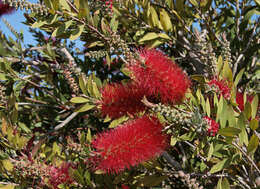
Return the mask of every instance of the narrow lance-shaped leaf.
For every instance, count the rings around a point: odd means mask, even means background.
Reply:
[[[77,112],[83,112],[93,109],[95,106],[96,105],[86,104],[82,106],[77,110],[75,111]]]
[[[212,174],[222,170],[226,167],[231,163],[231,159],[227,158],[223,159],[223,160],[219,162],[211,168],[210,173]]]
[[[169,32],[167,31],[172,31],[173,27],[172,26],[171,20],[167,12],[163,9],[161,9],[160,12],[160,21],[162,26],[164,30],[164,31]]]
[[[254,118],[255,118],[258,110],[259,102],[258,95],[255,95],[251,104],[252,114],[251,112],[251,117]]]
[[[257,136],[254,134],[250,139],[247,149],[247,152],[250,153],[254,151],[255,151],[259,144],[259,140]]]
[[[75,97],[71,99],[70,102],[75,103],[84,103],[89,102],[89,99],[82,97]]]
[[[158,38],[158,34],[154,33],[155,32],[152,32],[148,33],[139,40],[139,43],[142,42],[155,39]]]
[[[70,37],[70,40],[74,40],[78,38],[82,33],[84,29],[84,24],[77,26],[76,30],[73,31]]]
[[[229,137],[232,137],[238,135],[241,131],[242,130],[237,128],[231,127],[225,127],[227,128],[220,129],[218,132],[218,134]]]

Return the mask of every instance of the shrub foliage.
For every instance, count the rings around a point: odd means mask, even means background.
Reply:
[[[0,0],[0,15],[15,13],[14,8],[24,10],[25,24],[30,27],[30,32],[36,40],[30,44],[24,44],[23,39],[28,37],[15,30],[15,26],[2,17],[3,21],[16,38],[8,37],[0,30],[0,188],[7,189],[48,188],[60,189],[77,188],[123,189],[160,188],[214,188],[219,189],[240,188],[247,189],[260,187],[259,115],[260,43],[260,0],[164,0],[45,0],[38,3],[32,3],[26,0]]]

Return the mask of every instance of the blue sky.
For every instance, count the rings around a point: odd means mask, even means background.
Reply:
[[[13,13],[9,15],[3,15],[1,18],[5,18],[15,29],[18,32],[23,31],[24,35],[24,43],[27,44],[31,43],[33,42],[33,38],[31,34],[30,32],[29,34],[28,28],[25,24],[21,23],[26,20],[25,19],[23,15],[24,11],[22,11],[19,9]],[[15,38],[10,31],[6,26],[0,18],[0,31],[1,30],[5,33],[3,34],[9,35],[14,38]],[[30,0],[30,2],[38,2],[35,0]]]

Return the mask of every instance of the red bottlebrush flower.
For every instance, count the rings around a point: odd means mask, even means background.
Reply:
[[[242,111],[244,110],[244,103],[243,94],[239,92],[237,92],[236,95],[236,103],[238,104],[238,108]]]
[[[69,174],[69,168],[72,168],[72,164],[70,163],[64,163],[59,167],[51,166],[49,169],[49,184],[55,189],[59,189],[58,186],[58,185],[63,184],[71,184],[73,181]]]
[[[207,131],[209,136],[215,136],[219,129],[219,124],[214,120],[206,116],[205,115],[204,120],[206,120],[206,121],[209,126],[208,131]]]
[[[130,189],[129,186],[123,184],[121,185],[122,189]]]
[[[124,170],[126,168],[140,164],[140,163],[154,158],[162,153],[168,145],[168,139],[167,135],[162,134],[161,130],[164,128],[156,117],[149,118],[147,115],[142,117],[128,122],[127,123],[107,132],[102,133],[98,135],[96,139],[92,143],[93,147],[97,150],[96,155],[93,162],[95,168],[102,170],[107,173],[117,173]]]
[[[0,16],[5,15],[3,14],[8,14],[12,13],[15,9],[16,8],[11,7],[7,4],[3,4],[1,0],[0,1]]]
[[[171,60],[161,52],[157,50],[153,49],[145,49],[140,51],[140,56],[144,61],[144,65],[141,60],[129,66],[129,68],[132,72],[134,81],[147,90],[148,96],[152,96],[158,98],[163,103],[168,103],[173,104],[181,102],[187,90],[190,86],[190,82],[185,73]]]
[[[214,79],[208,82],[209,87],[210,86],[214,86],[217,87],[218,92],[226,99],[228,99],[226,100],[230,99],[231,93],[231,89],[229,88],[227,83],[226,80],[220,80]]]
[[[242,93],[237,91],[236,96],[236,103],[238,104],[238,108],[242,111],[244,110],[244,101],[243,94]],[[253,100],[253,96],[249,95],[247,95],[247,100],[250,104]]]
[[[132,83],[124,84],[126,85],[119,83],[121,84],[109,84],[105,86],[102,92],[101,111],[103,115],[107,115],[112,118],[118,118],[128,113],[133,114],[138,113],[136,112],[144,111],[146,108],[142,102],[141,101],[145,94],[145,92],[143,89]]]
[[[107,7],[112,11],[113,4],[113,0],[101,0],[106,2],[105,3],[106,7]]]

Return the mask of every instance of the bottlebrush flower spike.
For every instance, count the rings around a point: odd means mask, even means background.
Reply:
[[[145,90],[142,88],[132,83],[130,83],[124,84],[120,83],[118,84],[109,84],[105,86],[102,92],[101,109],[103,116],[107,115],[111,118],[118,118],[128,113],[130,114],[134,114],[141,111],[144,111],[146,108],[144,104],[141,101],[145,94]]]
[[[96,155],[94,159],[94,166],[97,170],[101,170],[107,173],[117,173],[133,166],[140,164],[140,163],[154,158],[162,153],[168,145],[168,139],[167,135],[162,134],[161,129],[162,131],[163,127],[157,118],[153,117],[144,116],[142,117],[128,122],[123,125],[119,126],[112,130],[99,134],[96,139],[91,143],[96,150]]]
[[[161,52],[157,50],[153,49],[144,49],[140,51],[140,58],[144,60],[144,66],[142,61],[138,61],[138,62],[129,66],[130,71],[132,71],[134,81],[147,90],[149,96],[153,96],[158,98],[163,103],[168,103],[173,104],[181,102],[187,90],[190,86],[190,82],[185,73],[171,60]]]
[[[11,7],[7,4],[2,3],[2,1],[0,0],[0,17],[5,14],[9,14],[13,12],[15,9],[12,7]]]
[[[226,99],[228,99],[226,100],[230,99],[231,94],[231,90],[228,86],[227,81],[222,79],[222,80],[213,79],[207,83],[209,84],[207,85],[211,86],[215,86],[220,94]]]
[[[204,121],[205,119],[208,125],[209,126],[208,131],[207,130],[209,136],[215,136],[219,129],[219,124],[214,120],[206,116],[204,117]]]
[[[243,94],[242,93],[237,91],[236,96],[236,103],[238,104],[238,108],[242,111],[244,110],[244,101]],[[253,100],[253,96],[249,95],[247,95],[247,100],[250,104]]]
[[[59,167],[51,166],[49,169],[49,184],[55,189],[59,189],[58,185],[63,184],[71,184],[73,181],[69,174],[69,168],[73,166],[69,163],[64,163]]]

